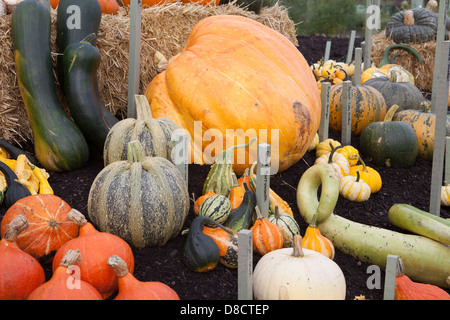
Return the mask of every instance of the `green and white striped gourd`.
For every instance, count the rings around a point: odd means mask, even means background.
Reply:
[[[279,227],[281,229],[283,236],[283,247],[293,247],[294,235],[300,235],[300,228],[296,220],[290,215],[283,212],[279,213],[278,206],[275,206],[275,214],[269,215],[268,220]]]
[[[136,98],[136,119],[132,118],[126,118],[116,123],[109,131],[106,138],[103,151],[103,158],[105,166],[115,161],[123,160],[127,160],[128,153],[127,149],[127,145],[130,141],[137,140],[141,143],[145,156],[157,156],[165,158],[172,162],[172,151],[178,141],[172,141],[171,137],[174,131],[179,130],[179,128],[172,120],[162,117],[156,119],[152,118],[151,111],[147,100],[145,96],[139,95]]]
[[[232,146],[225,150],[221,152],[212,165],[204,183],[202,193],[205,194],[209,190],[211,190],[217,194],[226,195],[232,188],[234,184],[232,173],[233,173],[234,155],[234,149],[241,148],[245,148],[251,145],[257,138],[253,138],[252,140],[245,144],[236,145]],[[214,187],[211,187],[215,180],[215,184],[216,183]]]
[[[208,197],[200,206],[198,215],[201,216],[207,217],[221,224],[225,223],[229,216],[231,211],[231,203],[229,199],[225,196],[218,194]],[[211,223],[207,221],[206,225],[210,227],[216,227],[216,225]]]
[[[128,144],[128,161],[116,161],[108,165],[96,176],[90,189],[88,201],[88,212],[90,219],[99,230],[115,234],[138,248],[162,245],[179,234],[189,211],[190,201],[187,186],[181,174],[175,165],[163,157],[144,157],[139,141],[133,141]]]

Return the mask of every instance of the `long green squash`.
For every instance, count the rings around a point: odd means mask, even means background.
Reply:
[[[102,17],[102,10],[99,1],[73,0],[61,0],[58,5],[57,10],[57,16],[56,27],[57,31],[56,42],[58,48],[57,67],[58,80],[65,93],[67,94],[67,87],[64,83],[65,79],[64,73],[68,70],[63,67],[63,54],[68,46],[77,43],[81,41],[91,34],[95,34],[95,37],[89,43],[95,47]],[[105,122],[108,127],[112,127],[118,121],[115,117],[105,106],[99,94],[98,83],[96,73],[97,70],[88,70],[94,72],[92,82],[86,90],[92,90],[93,97],[100,106],[103,116],[101,120]],[[94,118],[90,122],[93,126],[98,120]],[[69,97],[67,102],[71,103]]]
[[[89,156],[88,145],[80,130],[65,112],[57,96],[53,76],[51,52],[51,17],[48,9],[41,3],[35,0],[25,0],[16,7],[12,15],[11,26],[17,77],[21,94],[26,107],[33,134],[35,153],[37,158],[43,167],[50,171],[69,171],[79,168],[84,165]]]
[[[401,233],[382,228],[357,223],[332,213],[339,198],[339,180],[333,168],[326,165],[318,164],[311,167],[304,172],[299,182],[297,192],[297,203],[300,213],[308,224],[310,223],[314,214],[318,213],[317,225],[322,234],[333,242],[334,246],[342,252],[352,256],[362,262],[376,265],[383,269],[386,265],[386,259],[389,254],[401,256],[408,276],[417,281],[436,285],[448,289],[450,285],[446,280],[450,273],[450,247],[437,241],[425,237]],[[319,186],[321,186],[320,201],[317,196]]]
[[[92,146],[91,153],[102,155],[106,138],[112,126],[106,118],[102,109],[103,105],[98,97],[97,72],[101,59],[101,55],[98,49],[89,42],[95,38],[95,34],[91,34],[81,41],[71,44],[64,49],[63,60],[64,90],[70,112],[75,122],[83,133],[90,146]]]

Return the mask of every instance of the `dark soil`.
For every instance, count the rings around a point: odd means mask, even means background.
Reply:
[[[163,246],[141,249],[133,248],[135,256],[135,277],[143,281],[160,281],[172,287],[183,300],[237,300],[237,270],[227,268],[219,264],[215,269],[207,273],[197,273],[189,270],[183,262],[183,249],[186,237],[180,235]],[[432,163],[418,158],[410,168],[402,169],[394,169],[375,166],[368,162],[367,164],[379,171],[383,181],[382,189],[377,193],[372,195],[368,201],[360,203],[352,202],[340,197],[335,209],[335,213],[351,220],[369,225],[400,231],[390,224],[387,217],[388,210],[394,203],[407,203],[428,211]],[[87,216],[87,200],[91,183],[103,167],[102,161],[92,160],[81,169],[65,173],[51,173],[50,182],[56,194]],[[372,273],[367,271],[368,265],[336,250],[335,261],[342,270],[346,279],[347,291],[347,299],[352,300],[355,296],[364,295],[366,299],[379,300],[383,299],[384,272],[381,278],[381,288],[369,289],[366,282]],[[299,180],[304,171],[314,163],[315,157],[313,152],[307,152],[301,160],[286,171],[270,177],[271,188],[289,203],[300,226],[303,235],[307,225],[299,214],[296,203],[296,191]],[[331,53],[330,58],[342,61],[347,53],[348,39],[317,37],[299,37],[299,49],[310,64],[320,60],[325,50],[326,40],[332,40]],[[209,166],[189,165],[189,194],[198,197],[201,193],[203,183],[209,170]],[[440,215],[446,218],[450,218],[450,209],[443,207]],[[187,229],[193,218],[192,206],[185,225]],[[352,136],[352,145],[359,149],[359,137]],[[340,141],[340,133],[331,131],[329,136]],[[260,255],[254,254],[254,265],[258,262]],[[6,209],[0,208],[0,218]],[[361,39],[356,39],[357,46]],[[51,275],[47,269],[47,276]]]

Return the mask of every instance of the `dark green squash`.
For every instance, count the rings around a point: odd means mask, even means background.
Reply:
[[[56,42],[59,54],[57,57],[57,73],[59,82],[63,90],[67,94],[64,80],[63,53],[70,45],[81,41],[91,34],[95,34],[95,38],[90,41],[91,45],[95,47],[102,17],[102,10],[99,1],[73,0],[61,0],[58,5],[57,10],[56,33]],[[117,121],[115,117],[105,106],[100,97],[96,73],[93,77],[93,83],[89,84],[91,90],[101,109],[103,116],[102,120],[110,127],[114,125]],[[73,5],[79,9],[80,24],[75,27],[72,27],[73,20],[76,16],[73,10],[68,9]],[[89,70],[95,73],[95,71]]]
[[[245,191],[243,199],[241,204],[235,209],[231,210],[230,214],[228,218],[224,224],[224,226],[229,228],[237,232],[244,229],[249,229],[253,223],[253,218],[255,211],[256,200],[256,196],[254,192],[248,187],[246,182],[244,181],[243,186],[244,184]]]
[[[407,109],[414,109],[416,110],[423,109],[423,104],[425,103],[425,99],[421,91],[414,85],[408,82],[396,82],[396,75],[393,71],[390,78],[386,77],[379,77],[370,79],[364,82],[363,86],[369,86],[374,88],[381,93],[389,109],[394,105],[399,105],[399,111]]]
[[[4,162],[0,161],[0,170],[4,175],[8,186],[5,192],[1,191],[4,195],[3,202],[6,208],[10,207],[17,201],[23,198],[31,195],[27,188],[18,182],[18,178],[12,169],[7,166]]]
[[[411,166],[414,162],[418,153],[418,140],[414,130],[408,123],[397,121],[392,121],[393,116],[399,107],[396,104],[389,109],[384,121],[375,122],[366,127],[363,131],[360,138],[360,151],[368,160],[376,165],[381,166],[397,168],[405,168]]]
[[[192,222],[190,226],[186,242],[184,248],[184,260],[187,266],[192,270],[198,272],[207,272],[213,270],[218,264],[220,257],[220,249],[213,239],[203,233],[203,227],[207,222],[214,223],[212,219],[198,215]]]
[[[82,167],[88,159],[89,151],[87,143],[81,131],[65,112],[57,96],[53,73],[51,51],[51,17],[48,9],[41,2],[34,0],[25,0],[17,5],[12,14],[11,27],[17,77],[20,91],[25,104],[33,135],[35,152],[38,161],[44,168],[50,171],[69,171]]]
[[[15,146],[4,140],[0,139],[0,147],[7,151],[10,157],[10,158],[15,159],[21,154],[25,154],[30,162],[36,166],[38,166],[38,161],[33,154]]]
[[[91,34],[81,41],[71,44],[64,49],[63,60],[64,90],[70,112],[75,122],[81,130],[91,147],[92,153],[102,155],[105,142],[108,133],[112,126],[105,118],[102,108],[102,104],[98,98],[97,71],[100,65],[101,55],[98,49],[89,42],[95,38],[95,34]]]
[[[397,13],[391,17],[386,26],[385,30],[387,39],[391,39],[396,43],[422,43],[434,40],[437,32],[437,22],[434,13],[427,9],[423,8],[414,8],[416,9],[402,11]]]

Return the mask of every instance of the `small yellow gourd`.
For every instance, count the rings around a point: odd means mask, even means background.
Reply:
[[[337,150],[337,152],[345,156],[349,163],[349,166],[353,166],[357,164],[358,160],[359,152],[356,148],[350,145],[347,145]]]
[[[345,156],[337,152],[338,149],[343,147],[341,146],[336,146],[330,153],[324,154],[317,158],[316,159],[314,163],[315,165],[321,163],[328,164],[334,167],[335,169],[338,173],[339,174],[339,178],[341,178],[349,174],[350,170],[349,162]]]
[[[359,171],[356,171],[357,175],[356,177],[351,175],[346,176],[340,179],[340,194],[345,198],[351,201],[360,202],[368,200],[370,198],[371,192],[370,186],[360,178]]]
[[[316,155],[315,153],[316,158],[317,158],[324,154],[330,153],[334,148],[341,145],[342,144],[338,141],[330,138],[328,138],[318,144],[316,148]]]

